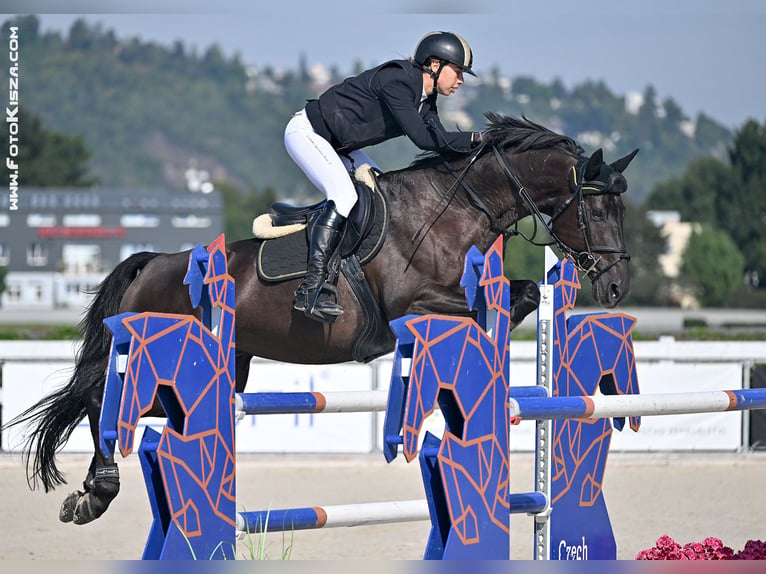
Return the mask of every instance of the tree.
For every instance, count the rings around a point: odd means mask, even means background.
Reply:
[[[660,122],[657,113],[658,104],[656,98],[656,90],[652,85],[648,85],[643,92],[643,102],[640,107],[637,115],[634,136],[639,144],[643,147],[647,144],[652,145],[656,142],[658,134],[660,130]]]
[[[19,181],[20,185],[45,187],[58,186],[88,186],[95,183],[95,179],[87,176],[88,169],[87,164],[90,154],[80,137],[45,130],[37,116],[25,112],[23,108],[19,108],[19,123],[23,135],[19,145],[18,164],[23,167],[19,171]],[[0,132],[0,149],[8,149],[9,133]]]
[[[19,28],[19,37],[22,38],[25,43],[33,43],[37,41],[39,34],[40,23],[38,18],[33,15],[19,16],[2,24],[2,30],[3,38],[8,38],[10,35],[10,27],[14,26]]]
[[[671,98],[666,98],[662,103],[662,107],[665,111],[665,122],[673,126],[677,126],[686,119],[680,106]]]
[[[760,125],[754,121],[748,121],[736,134],[729,152],[729,156],[737,185],[721,189],[718,203],[719,217],[719,224],[727,229],[745,257],[746,267],[749,271],[757,271],[760,276],[766,277],[766,260],[763,256],[763,246],[766,241],[766,125]]]
[[[254,190],[246,193],[234,185],[227,183],[217,183],[216,187],[222,195],[224,205],[225,225],[224,231],[228,241],[230,241],[252,237],[252,221],[258,216],[269,211],[270,205],[278,199],[273,189],[267,188],[263,193],[259,193]]]
[[[731,237],[723,230],[710,226],[703,226],[700,231],[692,234],[683,255],[681,274],[682,281],[693,288],[701,305],[706,306],[729,306],[729,296],[743,285],[744,259]]]
[[[528,279],[538,282],[544,279],[544,251],[542,247],[530,243],[519,236],[514,236],[507,242],[504,257],[504,274],[510,279]],[[520,221],[519,228],[527,237],[531,237],[533,232],[533,223],[530,217]],[[536,243],[544,243],[549,238],[546,232],[540,233],[541,229],[538,224],[538,237],[533,238]]]
[[[766,213],[766,127],[750,120],[736,133],[728,154],[729,163],[710,157],[703,158],[693,161],[682,176],[658,184],[646,200],[651,209],[673,209],[679,211],[683,220],[713,225],[726,232],[745,259],[745,269],[750,273],[756,272],[759,277],[766,277]]]
[[[694,141],[701,149],[716,149],[721,141],[728,141],[727,130],[722,126],[704,113],[700,113],[697,118],[696,123],[696,128],[694,134]],[[722,157],[726,154],[721,154]]]
[[[721,190],[735,185],[730,167],[716,158],[706,157],[694,161],[687,167],[686,171],[682,177],[674,178],[658,184],[649,196],[647,203],[653,210],[674,210],[679,212],[683,220],[687,221],[714,224],[718,224],[718,202],[717,197]]]
[[[0,301],[2,296],[2,295],[6,290],[7,286],[6,281],[7,274],[8,272],[8,268],[4,266],[0,266]]]
[[[660,270],[658,260],[665,250],[665,241],[657,227],[647,218],[647,211],[645,207],[627,204],[626,215],[623,228],[625,243],[631,257],[630,262],[631,288],[630,293],[624,303],[628,305],[668,305],[669,280]]]

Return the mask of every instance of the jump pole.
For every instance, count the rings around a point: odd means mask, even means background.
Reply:
[[[246,533],[277,532],[338,527],[348,527],[430,520],[427,500],[423,499],[404,501],[391,501],[342,505],[309,507],[278,510],[267,510],[239,513],[237,519],[237,531]]]
[[[766,389],[753,389],[634,395],[603,395],[588,397],[543,397],[509,398],[510,414],[523,420],[586,419],[590,420],[617,417],[646,416],[657,416],[766,409]]]
[[[237,519],[237,531],[241,533],[257,534],[263,532],[277,532],[339,527],[348,527],[418,521],[428,521],[430,517],[427,499],[393,501],[327,506],[266,510],[239,513]],[[547,497],[538,492],[510,494],[510,513],[515,514],[526,514],[540,512],[547,506]]]
[[[353,391],[329,393],[313,392],[278,392],[236,393],[235,398],[235,410],[237,419],[242,419],[246,415],[279,414],[332,413],[373,412],[386,411],[388,391]]]

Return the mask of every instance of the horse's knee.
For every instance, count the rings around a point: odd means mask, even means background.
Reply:
[[[518,280],[512,282],[511,289],[511,327],[513,328],[517,326],[532,312],[538,308],[540,301],[540,291],[536,282],[529,280]]]
[[[528,305],[532,305],[536,308],[539,304],[540,300],[540,293],[539,288],[536,282],[529,280],[524,280],[521,290],[521,297]]]

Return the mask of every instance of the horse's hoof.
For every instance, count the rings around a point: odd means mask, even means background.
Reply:
[[[85,493],[79,500],[74,508],[73,519],[73,523],[77,525],[81,525],[89,523],[99,517],[104,512],[105,508],[103,504],[99,501],[90,493]]]
[[[76,507],[79,501],[85,493],[77,491],[69,494],[62,504],[59,514],[59,519],[61,522],[68,523],[73,521]]]

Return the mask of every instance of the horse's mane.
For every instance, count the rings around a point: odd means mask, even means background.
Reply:
[[[488,126],[483,134],[489,146],[495,144],[500,147],[513,146],[520,152],[529,150],[544,149],[555,147],[563,149],[575,155],[581,155],[584,150],[576,141],[569,137],[552,131],[544,126],[534,123],[525,117],[519,118],[488,112],[484,114],[488,121]]]
[[[508,146],[513,147],[518,152],[556,147],[577,156],[583,155],[584,150],[576,141],[569,137],[555,132],[524,117],[520,118],[490,112],[486,112],[487,126],[483,134],[488,149],[495,145],[501,148]],[[419,156],[413,163],[411,167],[422,167],[433,163],[435,159],[441,159],[452,160],[466,157],[466,154],[456,153],[440,154],[430,152]]]

